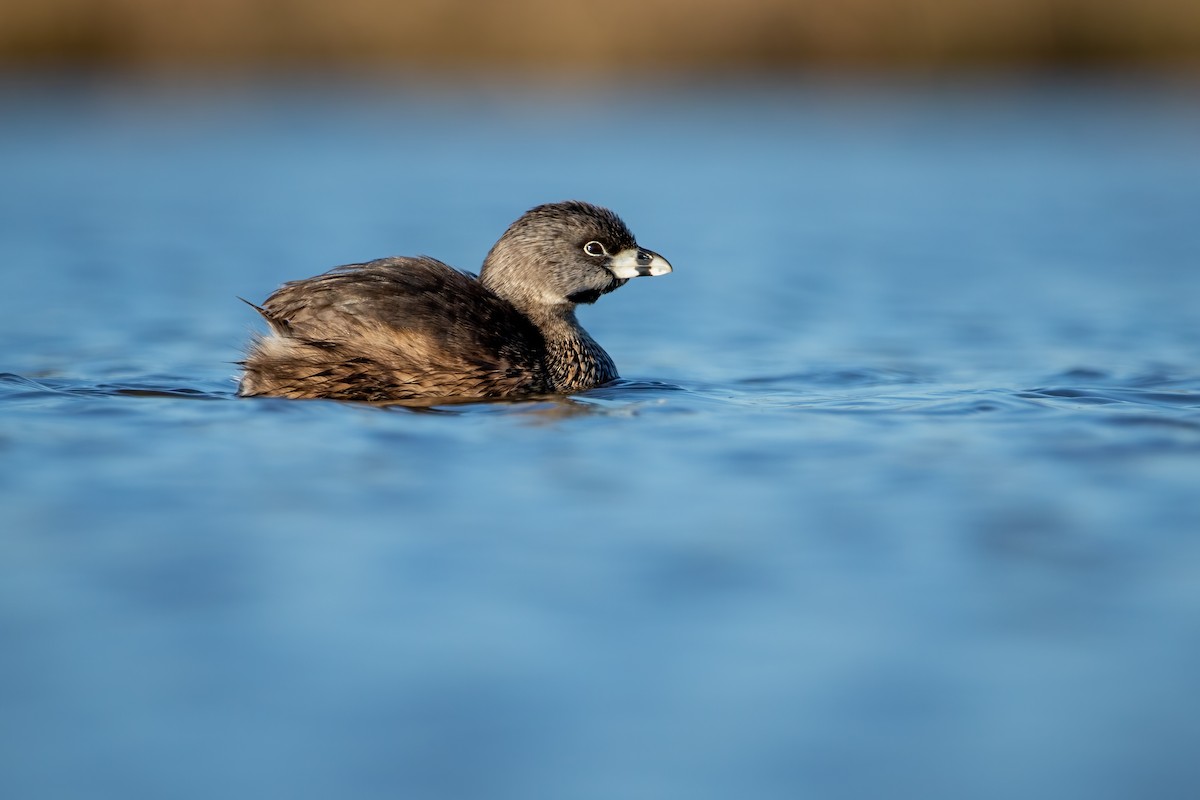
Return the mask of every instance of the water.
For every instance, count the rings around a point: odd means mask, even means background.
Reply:
[[[1192,797],[1200,783],[1200,302],[1200,94],[1195,85],[1142,78],[924,84],[878,81],[562,88],[408,86],[297,77],[246,85],[10,79],[0,91],[0,236],[5,284],[0,305],[0,794],[6,797],[1015,797]],[[260,300],[281,282],[368,257],[422,252],[474,269],[501,230],[529,205],[573,196],[612,206],[677,268],[669,277],[634,282],[580,315],[617,361],[625,382],[559,401],[466,405],[423,413],[348,404],[235,399],[235,360],[257,320],[236,297]]]

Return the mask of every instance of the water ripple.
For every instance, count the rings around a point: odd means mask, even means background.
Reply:
[[[1053,385],[1019,390],[938,383],[912,373],[862,367],[740,379],[722,383],[625,380],[567,398],[552,397],[431,407],[422,411],[446,414],[535,414],[540,420],[561,419],[591,414],[635,416],[645,413],[686,414],[728,409],[758,412],[777,410],[801,410],[854,415],[948,417],[992,417],[1004,419],[1050,414],[1089,415],[1127,427],[1160,425],[1186,431],[1200,428],[1200,390],[1191,389],[1196,380],[1174,380],[1168,384],[1132,385],[1132,381],[1103,385]],[[203,383],[171,375],[150,375],[137,379],[97,381],[33,378],[4,372],[0,376],[0,402],[110,398],[149,398],[211,401],[236,399],[234,391],[223,383]],[[360,404],[326,403],[330,409]],[[255,409],[275,405],[269,402],[252,404]],[[1100,374],[1089,371],[1086,376],[1095,380]]]
[[[1050,387],[1044,388],[1032,389],[1020,394],[1021,397],[1066,400],[1081,404],[1125,404],[1148,405],[1165,408],[1200,408],[1200,393],[1184,391],[1163,391],[1154,389],[1103,387]]]
[[[69,396],[82,397],[148,397],[211,400],[228,399],[234,395],[232,391],[189,386],[186,379],[166,377],[160,380],[153,377],[127,382],[76,382],[60,380],[37,380],[11,373],[0,373],[0,399],[6,400]]]

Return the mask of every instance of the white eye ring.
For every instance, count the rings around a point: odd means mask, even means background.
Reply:
[[[599,242],[594,240],[586,243],[583,248],[584,252],[590,256],[598,257],[607,254],[603,245]]]

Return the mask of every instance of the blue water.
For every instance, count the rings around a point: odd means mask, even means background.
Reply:
[[[1140,77],[923,83],[879,79],[611,86],[437,85],[297,76],[254,83],[7,78],[0,86],[0,551],[0,797],[573,798],[1195,798],[1200,780],[1200,84]],[[676,267],[672,276],[634,282],[579,315],[617,363],[625,382],[565,400],[459,406],[424,412],[333,403],[235,399],[236,359],[258,321],[237,296],[259,301],[282,281],[382,255],[424,253],[473,269],[505,226],[530,205],[574,196],[610,206]]]

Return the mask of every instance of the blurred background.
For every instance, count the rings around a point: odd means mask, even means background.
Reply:
[[[407,0],[3,0],[0,28],[0,798],[380,798],[795,800],[799,798],[1185,800],[1200,797],[1200,10],[1198,0]],[[614,208],[676,271],[634,282],[578,314],[628,382],[565,399],[408,411],[349,404],[236,399],[237,360],[261,321],[237,297],[259,302],[284,281],[384,255],[425,253],[473,270],[508,224],[531,205],[575,196]]]
[[[343,0],[334,7],[320,0],[14,0],[0,9],[0,60],[13,67],[48,66],[215,69],[293,66],[556,70],[609,73],[648,70],[790,69],[804,66],[926,69],[995,66],[1018,68],[1146,64],[1194,64],[1200,44],[1200,6],[1190,0],[854,0],[834,4],[812,0],[611,0],[601,3],[566,0],[510,0],[499,4],[468,0]]]

